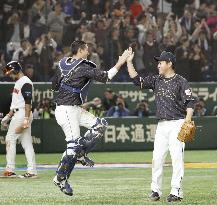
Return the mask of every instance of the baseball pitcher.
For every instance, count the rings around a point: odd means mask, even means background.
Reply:
[[[155,136],[153,156],[152,167],[152,178],[150,199],[154,201],[158,201],[162,193],[162,187],[163,167],[168,151],[170,151],[172,161],[173,171],[171,183],[171,191],[167,199],[168,202],[172,202],[181,201],[183,197],[181,186],[184,174],[184,154],[185,140],[179,140],[179,136],[180,132],[186,133],[184,129],[187,127],[193,132],[194,128],[193,123],[191,122],[195,100],[192,96],[191,90],[186,79],[175,73],[175,67],[176,57],[170,52],[163,51],[159,57],[154,57],[158,64],[159,75],[150,75],[144,78],[139,76],[132,65],[133,53],[130,56],[127,61],[129,75],[133,80],[134,84],[138,86],[142,89],[151,89],[154,91],[156,106],[156,115],[159,120]],[[183,126],[183,124],[189,124],[189,126]]]

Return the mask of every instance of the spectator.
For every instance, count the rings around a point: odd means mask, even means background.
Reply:
[[[145,69],[147,73],[158,73],[155,62],[152,60],[150,60],[154,58],[152,57],[155,56],[159,55],[159,51],[158,46],[155,40],[154,39],[154,35],[152,31],[148,31],[147,34],[146,40],[143,46],[144,55],[143,56],[143,62],[145,66]]]
[[[122,44],[122,47],[124,50],[128,48],[131,43],[132,45],[132,43],[137,41],[137,39],[135,37],[135,30],[131,27],[129,27],[125,29],[124,28],[122,38],[120,39]]]
[[[46,17],[51,11],[51,5],[48,3],[51,1],[46,1],[46,6],[44,0],[36,0],[31,9],[30,14],[30,42],[33,43],[34,43],[36,39],[40,37],[42,34],[46,32]]]
[[[199,44],[193,44],[192,47],[192,51],[189,56],[189,62],[191,66],[190,67],[190,81],[193,82],[198,82],[202,80],[202,70],[205,64],[205,58],[204,53],[203,55],[201,48],[197,45]]]
[[[207,115],[207,109],[205,108],[205,104],[203,100],[201,99],[200,98],[199,102],[196,103],[194,111],[194,116],[200,117],[203,116]]]
[[[175,40],[172,40],[176,43],[178,42],[182,34],[182,29],[177,17],[174,13],[169,13],[165,22],[163,30],[164,30],[164,35],[168,35],[166,34],[171,33],[173,39]]]
[[[149,112],[148,103],[145,101],[141,101],[143,102],[138,103],[135,110],[134,110],[132,114],[133,116],[142,117],[147,117],[151,114]]]
[[[146,40],[146,35],[147,31],[152,31],[157,29],[157,26],[154,21],[151,17],[149,13],[142,12],[137,18],[138,22],[137,26],[136,26],[138,30],[138,43],[139,41],[140,45],[143,45]]]
[[[160,52],[165,51],[163,50],[174,53],[176,48],[176,44],[174,40],[173,35],[171,35],[170,31],[165,37],[164,35],[163,42],[159,44],[159,48]]]
[[[22,64],[24,68],[26,66],[24,65],[31,64],[35,68],[37,67],[39,62],[38,55],[35,49],[31,43],[27,39],[23,39],[21,42],[21,48],[18,49],[14,52],[13,57],[13,58],[11,59],[20,61]]]
[[[30,79],[31,79],[32,82],[36,82],[41,81],[40,79],[35,72],[35,70],[33,66],[31,65],[26,65],[24,69],[24,72],[26,76]]]
[[[5,55],[1,50],[0,53],[0,68],[3,68],[6,64],[5,59]],[[2,78],[4,76],[2,72],[2,69],[0,69],[0,78]]]
[[[68,17],[65,17],[65,23],[63,29],[63,34],[62,45],[65,46],[70,46],[71,44],[74,40],[76,36],[76,32],[75,31],[79,28],[79,24],[73,21],[71,17],[70,16],[66,16]]]
[[[184,35],[192,34],[194,25],[194,21],[192,15],[192,14],[189,9],[186,9],[184,12],[184,14],[180,21],[181,27],[182,25],[182,30]]]
[[[103,10],[103,14],[106,18],[110,18],[111,16],[112,6],[112,2],[110,0],[106,0],[104,4]]]
[[[57,44],[51,36],[50,32],[48,35],[42,35],[41,38],[37,39],[36,44],[35,42],[36,48],[36,52],[38,53],[39,57],[40,65],[38,69],[39,72],[41,76],[39,77],[44,81],[48,81],[53,74],[52,69],[54,61],[54,52],[57,46]]]
[[[206,23],[205,19],[202,19],[201,23],[200,21],[196,21],[195,24],[195,29],[191,37],[191,41],[195,43],[195,42],[198,43],[203,50],[204,52],[208,52],[209,46],[208,47],[208,42],[211,38],[211,33],[209,28],[207,24]]]
[[[94,45],[96,44],[95,32],[94,34],[91,30],[90,32],[90,27],[88,27],[86,31],[83,33],[82,34],[82,41],[87,42],[85,43],[90,43]]]
[[[131,0],[111,1],[93,0],[89,1],[83,0],[61,0],[7,1],[2,3],[3,7],[0,6],[0,50],[3,50],[5,62],[12,59],[21,61],[24,68],[29,64],[33,64],[34,74],[38,77],[37,72],[42,75],[41,80],[48,81],[51,77],[53,70],[58,63],[57,56],[69,55],[62,50],[67,49],[74,40],[79,40],[83,39],[89,43],[93,44],[94,56],[99,56],[100,66],[105,70],[117,59],[121,51],[126,48],[132,43],[137,42],[134,61],[139,72],[144,72],[144,76],[148,69],[152,70],[156,68],[156,65],[149,65],[156,49],[159,53],[164,50],[177,53],[177,62],[176,66],[177,72],[181,74],[185,77],[195,81],[210,81],[217,80],[217,29],[216,22],[217,16],[216,3],[212,0],[195,1],[191,0],[178,0],[174,1],[170,0]],[[113,81],[128,81],[129,79],[125,69],[122,70]],[[50,35],[54,42],[45,46],[43,38]],[[196,43],[200,49],[199,55],[195,54],[197,48],[193,48]],[[193,68],[189,66],[192,61]],[[163,9],[159,7],[163,5]]]
[[[62,43],[63,29],[65,22],[65,17],[66,17],[65,13],[62,12],[62,8],[60,3],[56,3],[54,11],[49,13],[47,22],[48,24],[50,33],[52,38],[56,41],[58,45],[61,45]]]
[[[102,102],[100,98],[97,97],[95,98],[91,101],[84,104],[83,103],[84,109],[86,109],[87,110],[94,115],[98,117],[103,117],[105,113],[105,111],[103,107]]]
[[[103,45],[104,47],[107,40],[106,37],[107,39],[107,32],[108,32],[106,27],[105,25],[105,21],[102,19],[100,19],[97,21],[96,28],[94,28],[95,37],[97,40],[97,44],[99,45]]]
[[[145,59],[144,61],[144,51],[142,46],[137,42],[136,42],[132,44],[131,45],[132,49],[133,48],[135,54],[134,55],[134,61],[136,66],[135,66],[138,72],[141,74],[145,72],[146,72],[146,71],[144,63]]]
[[[61,0],[61,6],[64,13],[68,16],[72,17],[73,15],[73,10],[74,10],[72,1],[70,0]]]
[[[122,96],[118,96],[116,103],[116,106],[111,107],[108,111],[106,115],[108,117],[125,117],[130,116],[130,111],[126,108],[124,100]]]
[[[113,29],[110,34],[110,38],[108,40],[108,46],[107,55],[109,60],[108,61],[108,67],[109,67],[115,63],[118,58],[118,57],[120,54],[122,50],[121,45],[119,39],[119,30],[115,29]]]
[[[20,42],[24,37],[24,25],[20,20],[20,14],[18,12],[14,12],[9,18],[7,22],[7,26],[5,31],[6,33],[6,41],[8,42],[7,45],[7,52],[8,54],[11,49],[10,50],[10,46],[12,43],[14,47],[12,48],[16,49],[20,47]]]
[[[176,72],[188,80],[190,80],[189,78],[190,74],[189,59],[190,51],[189,46],[190,44],[188,38],[183,38],[180,42],[181,45],[180,46],[176,48],[175,53],[177,61],[176,64]]]
[[[34,109],[34,114],[35,116],[40,118],[41,119],[47,119],[54,118],[54,113],[55,107],[52,102],[48,99],[43,99],[38,105],[36,109]]]
[[[113,12],[112,13],[114,17],[123,17],[125,13],[125,9],[122,3],[120,2],[122,1],[118,1],[114,4],[113,8]]]
[[[133,2],[130,6],[130,10],[134,18],[136,18],[143,10],[142,6],[139,1],[140,0],[133,0]]]
[[[97,68],[101,69],[100,65],[101,63],[99,55],[96,53],[95,45],[91,43],[88,43],[89,53],[88,59],[93,62],[97,65]]]
[[[104,96],[102,100],[103,108],[104,106],[105,110],[109,110],[111,107],[116,105],[117,96],[111,89],[107,89],[104,93]]]
[[[216,11],[211,11],[207,19],[207,24],[212,32],[213,33],[217,32],[217,11],[215,10]]]
[[[73,7],[74,11],[73,15],[73,19],[78,20],[82,19],[81,18],[81,14],[83,10],[85,5],[84,6],[84,1],[80,0],[74,0],[73,3]]]
[[[214,106],[213,109],[212,114],[213,116],[217,116],[217,106]]]
[[[101,45],[99,43],[96,49],[97,53],[99,56],[100,64],[99,65],[100,69],[105,70],[106,66],[105,61],[106,63],[106,58],[104,50],[104,47]]]
[[[94,15],[92,14],[101,15],[102,13],[102,7],[100,3],[100,0],[92,0],[91,3],[91,5],[87,7],[90,8],[89,13],[90,16]]]

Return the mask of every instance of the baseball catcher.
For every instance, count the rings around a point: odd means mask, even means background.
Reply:
[[[63,130],[66,137],[67,146],[60,162],[55,176],[53,180],[55,185],[59,187],[59,188],[64,194],[72,196],[73,195],[73,191],[68,181],[71,173],[74,168],[76,161],[80,162],[84,165],[93,166],[94,162],[86,155],[91,151],[103,135],[107,126],[106,120],[102,118],[98,118],[80,107],[86,100],[89,87],[93,80],[105,83],[113,78],[124,63],[130,52],[127,50],[120,56],[116,65],[108,71],[104,71],[97,69],[95,64],[92,62],[87,60],[88,52],[88,47],[86,43],[82,41],[74,41],[71,46],[71,57],[65,57],[59,61],[59,69],[53,83],[53,89],[57,91],[55,116],[57,122]],[[80,136],[80,125],[89,129],[84,136]]]

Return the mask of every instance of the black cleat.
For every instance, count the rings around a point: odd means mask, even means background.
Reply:
[[[53,180],[54,184],[58,187],[59,187],[60,190],[65,194],[71,196],[73,196],[73,191],[70,185],[66,179],[61,181],[59,181],[57,176],[55,176]]]
[[[167,198],[167,202],[178,202],[182,200],[183,199],[174,195],[170,194]]]
[[[153,191],[152,191],[150,195],[149,194],[149,199],[153,201],[157,201],[160,200],[160,197],[158,193]]]

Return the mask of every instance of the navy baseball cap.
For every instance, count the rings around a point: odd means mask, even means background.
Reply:
[[[174,55],[170,52],[163,51],[159,57],[155,56],[154,59],[157,61],[165,61],[172,62],[172,63],[174,66],[176,62],[176,58],[175,55]]]

